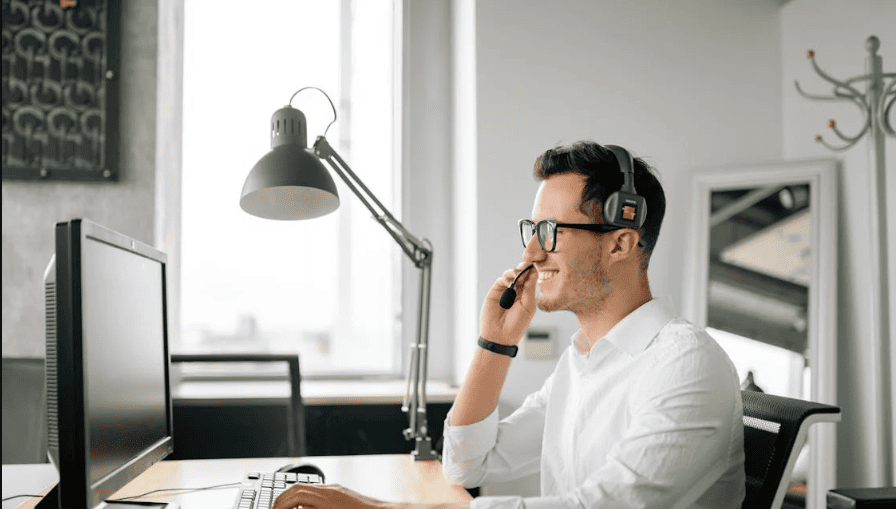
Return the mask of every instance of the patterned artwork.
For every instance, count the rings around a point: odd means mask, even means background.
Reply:
[[[2,166],[4,179],[111,180],[117,179],[117,136],[110,136],[117,128],[118,30],[118,2],[103,0],[2,0]]]

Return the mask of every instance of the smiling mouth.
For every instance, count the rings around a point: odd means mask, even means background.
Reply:
[[[545,271],[539,272],[538,279],[539,284],[540,283],[551,279],[560,271],[552,270],[548,270],[550,271]]]

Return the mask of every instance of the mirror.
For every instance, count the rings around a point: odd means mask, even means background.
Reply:
[[[684,283],[683,314],[686,319],[706,329],[730,355],[744,387],[779,395],[836,405],[836,272],[838,208],[836,186],[837,161],[830,159],[694,172],[691,182],[691,224],[688,260]],[[825,508],[826,491],[835,487],[836,448],[834,423],[821,423],[810,428],[809,439],[796,464],[788,500],[812,509]]]

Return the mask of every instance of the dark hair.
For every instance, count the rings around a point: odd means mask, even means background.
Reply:
[[[555,175],[569,173],[577,173],[586,177],[582,200],[581,210],[596,221],[602,219],[602,205],[607,198],[622,187],[623,176],[615,156],[612,151],[592,141],[580,141],[571,145],[555,147],[546,151],[535,160],[534,172],[537,179],[544,180]],[[644,267],[656,245],[665,210],[665,196],[662,187],[655,174],[655,170],[640,158],[634,157],[634,185],[638,194],[646,199],[647,216],[641,231],[645,246]]]

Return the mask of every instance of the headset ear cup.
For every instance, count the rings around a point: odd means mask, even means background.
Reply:
[[[612,193],[605,201],[603,207],[603,219],[606,224],[616,225],[616,220],[618,213],[618,193]]]
[[[647,211],[646,199],[636,193],[634,182],[634,163],[631,154],[622,147],[614,145],[605,146],[612,151],[617,161],[620,171],[623,175],[623,184],[620,190],[610,195],[604,202],[603,213],[605,223],[625,228],[641,229],[646,219]],[[647,244],[641,239],[638,244],[644,248]]]
[[[627,228],[640,229],[643,225],[645,221],[647,212],[646,201],[642,196],[622,191],[617,191],[609,196],[606,200],[603,208],[604,220],[607,224]]]

